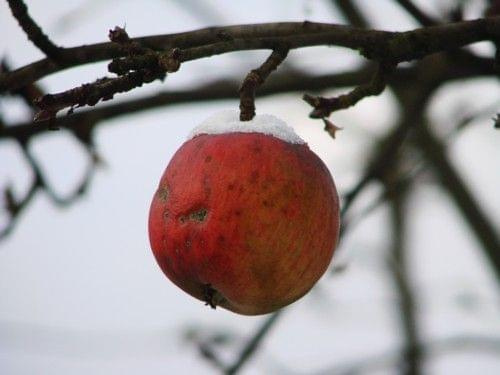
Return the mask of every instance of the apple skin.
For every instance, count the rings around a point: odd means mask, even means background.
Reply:
[[[164,172],[151,204],[149,220],[149,234],[152,250],[159,265],[168,278],[186,292],[213,307],[220,306],[239,314],[256,315],[272,312],[297,300],[309,291],[327,269],[338,241],[340,217],[338,195],[332,178],[324,163],[304,144],[295,144],[261,133],[237,133],[203,134],[186,141],[175,154]]]

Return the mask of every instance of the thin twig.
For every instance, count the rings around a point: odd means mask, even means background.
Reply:
[[[268,317],[256,332],[245,346],[235,362],[225,370],[225,375],[232,375],[236,374],[258,348],[261,344],[263,339],[281,315],[283,310],[279,310]]]
[[[345,109],[353,106],[365,97],[378,95],[382,93],[387,83],[388,75],[395,69],[395,64],[382,62],[378,67],[370,82],[358,86],[350,92],[346,94],[331,98],[318,97],[306,94],[302,98],[315,109],[310,114],[310,118],[323,118],[327,117],[333,112],[341,109]]]
[[[84,195],[89,186],[96,168],[96,160],[92,158],[80,181],[72,192],[66,196],[59,196],[46,180],[43,174],[38,162],[29,149],[27,144],[22,144],[22,149],[25,157],[31,169],[33,175],[33,179],[27,192],[21,199],[16,199],[12,193],[10,187],[4,188],[4,199],[7,204],[7,209],[8,219],[7,224],[0,229],[0,240],[6,238],[12,231],[17,223],[19,218],[24,210],[29,206],[38,191],[44,191],[48,196],[54,205],[61,207],[66,207]]]
[[[7,0],[13,15],[17,20],[19,24],[26,34],[29,40],[31,40],[35,46],[39,48],[49,59],[57,60],[61,58],[61,53],[63,48],[56,46],[48,37],[37,23],[32,19],[28,13],[28,9],[25,3],[21,0]]]
[[[240,96],[240,121],[250,121],[255,115],[255,92],[259,86],[263,84],[271,72],[277,69],[280,64],[284,61],[288,53],[288,48],[276,48],[260,67],[251,71],[244,80],[239,90]]]

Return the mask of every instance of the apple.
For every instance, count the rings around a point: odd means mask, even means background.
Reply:
[[[339,235],[339,203],[335,184],[326,166],[288,126],[273,116],[261,115],[248,122],[239,122],[237,112],[224,112],[208,120],[193,132],[190,139],[183,144],[170,161],[153,196],[149,218],[149,236],[152,249],[159,266],[170,280],[186,292],[214,308],[218,306],[240,314],[251,315],[270,313],[295,301],[307,293],[325,272],[331,260]]]

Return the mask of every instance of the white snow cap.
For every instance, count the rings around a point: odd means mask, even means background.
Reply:
[[[282,120],[272,115],[265,114],[257,115],[250,121],[239,121],[239,112],[234,110],[226,110],[217,113],[211,116],[192,130],[188,137],[188,140],[202,134],[220,134],[240,132],[243,133],[261,133],[273,136],[287,142],[294,144],[304,144],[305,142],[295,132],[293,128],[288,125]]]

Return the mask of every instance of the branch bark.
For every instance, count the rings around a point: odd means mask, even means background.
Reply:
[[[244,80],[239,90],[240,94],[240,121],[250,121],[255,115],[255,92],[259,86],[263,84],[272,71],[276,70],[280,64],[284,61],[288,53],[288,48],[282,47],[274,50],[265,62],[258,68],[251,71]]]
[[[433,53],[452,50],[480,41],[500,39],[500,16],[488,18],[447,24],[403,32],[392,32],[373,30],[366,30],[349,26],[304,22],[274,23],[207,28],[184,33],[161,35],[131,39],[142,45],[155,50],[166,50],[177,48],[184,50],[180,62],[184,62],[230,52],[257,49],[273,49],[285,44],[291,49],[324,45],[333,45],[358,50],[367,58],[377,60],[390,60],[396,63],[423,57]],[[58,71],[80,65],[124,56],[122,49],[114,43],[101,43],[92,45],[68,48],[61,51],[60,62],[44,59],[25,66],[11,72],[0,74],[0,92],[17,89]]]

